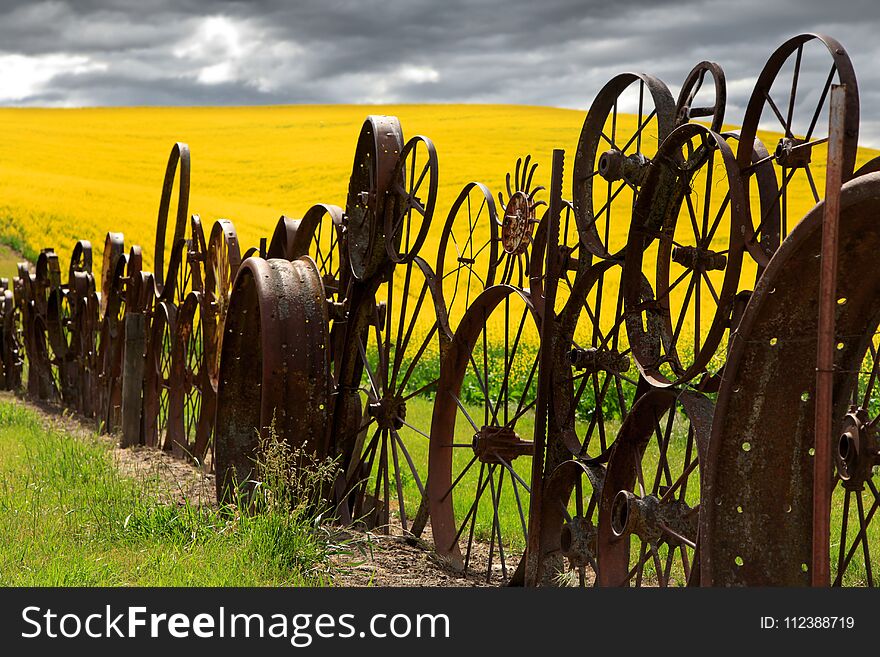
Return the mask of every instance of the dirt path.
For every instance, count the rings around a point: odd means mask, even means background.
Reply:
[[[488,547],[475,544],[470,571],[467,575],[461,573],[434,552],[429,525],[420,538],[402,535],[399,528],[391,529],[389,534],[359,531],[348,528],[333,528],[333,540],[350,545],[350,554],[333,557],[336,568],[334,583],[339,586],[456,587],[499,586],[503,581],[502,567],[497,562],[493,565],[491,576],[487,582]],[[78,439],[102,442],[110,448],[112,458],[122,475],[142,482],[148,491],[164,504],[181,504],[185,502],[216,506],[214,476],[163,451],[149,447],[119,448],[117,436],[96,433],[93,422],[79,418],[51,404],[25,401],[11,393],[0,392],[0,400],[26,406],[38,414],[47,428],[60,430]],[[508,575],[515,568],[518,558],[508,558]]]

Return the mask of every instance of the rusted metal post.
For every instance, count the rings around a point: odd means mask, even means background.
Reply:
[[[831,90],[829,136],[821,252],[817,358],[816,401],[815,408],[812,561],[812,586],[830,586],[830,507],[833,482],[831,474],[832,470],[833,392],[834,380],[836,288],[838,249],[838,231],[842,177],[846,85],[834,85]]]
[[[145,363],[144,359],[146,326],[144,313],[126,313],[125,320],[125,348],[122,378],[122,435],[120,439],[120,447],[128,447],[140,444],[141,435],[142,397],[142,384],[144,376]]]
[[[554,312],[559,266],[559,253],[558,248],[560,215],[562,207],[562,189],[564,165],[564,150],[555,148],[553,152],[548,214],[549,220],[547,230],[544,296],[544,313],[541,329],[541,348],[539,365],[533,452],[526,567],[524,586],[536,586],[540,577],[540,526],[544,461],[548,421],[547,412],[551,390],[554,346],[552,339],[555,316]]]

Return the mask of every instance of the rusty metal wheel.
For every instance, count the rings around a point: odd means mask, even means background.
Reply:
[[[121,403],[122,372],[125,341],[125,317],[128,295],[128,256],[124,252],[114,260],[114,266],[107,274],[107,278],[101,298],[102,315],[98,348],[100,403],[99,416],[108,431],[114,431],[121,426]]]
[[[539,584],[561,586],[595,586],[598,582],[597,547],[598,511],[605,471],[605,466],[586,461],[572,459],[564,462],[555,468],[543,484],[541,516],[540,525],[541,536],[536,579]],[[521,562],[517,575],[524,574],[525,563]]]
[[[760,246],[765,232],[785,237],[810,207],[824,196],[824,179],[818,176],[826,159],[828,134],[827,101],[832,83],[847,85],[844,116],[843,171],[844,182],[852,177],[857,153],[859,126],[859,97],[856,77],[849,57],[841,44],[831,37],[819,34],[801,34],[785,42],[770,56],[755,85],[744,115],[736,161],[744,172],[747,185],[753,184],[750,174],[761,162],[773,162],[777,182],[775,193],[759,204],[751,205],[751,221],[746,241],[750,254],[760,266],[765,267],[769,259],[767,249]],[[773,153],[761,158],[754,158],[754,142],[759,128],[784,131]],[[799,194],[790,193],[794,185],[809,185],[811,195],[802,201]],[[815,154],[817,162],[810,165]]]
[[[569,297],[579,272],[587,269],[593,261],[593,255],[584,246],[579,234],[574,216],[573,204],[563,199],[560,217],[560,233],[557,246],[561,267],[558,277],[556,297],[556,311],[564,306]],[[543,317],[544,310],[543,306],[546,283],[546,251],[548,211],[544,215],[535,232],[529,267],[529,291],[537,311]]]
[[[546,202],[537,196],[546,190],[544,186],[534,185],[534,176],[538,167],[538,162],[531,162],[531,155],[524,158],[517,158],[512,181],[510,172],[506,175],[507,200],[499,191],[498,198],[502,211],[499,229],[500,249],[495,266],[497,277],[497,283],[511,285],[520,289],[528,289],[529,277],[533,270],[531,263],[533,237],[538,224],[537,211],[542,206],[546,206]]]
[[[526,544],[533,444],[534,409],[537,398],[537,375],[540,338],[539,323],[527,294],[514,287],[498,285],[489,288],[475,300],[463,317],[442,364],[430,430],[428,493],[433,538],[437,552],[459,568],[485,570],[488,579],[495,577],[509,578],[511,557],[518,559]]]
[[[35,314],[33,321],[32,351],[33,356],[30,360],[29,378],[33,378],[34,385],[33,392],[39,399],[55,402],[60,401],[62,388],[60,370],[62,362],[53,351],[48,336],[48,332],[43,315]]]
[[[699,574],[697,541],[700,509],[701,455],[705,460],[714,409],[710,399],[698,393],[655,388],[640,398],[622,426],[607,466],[599,506],[597,539],[598,583],[603,586],[686,586],[692,577],[697,581]]]
[[[876,218],[880,210],[880,173],[863,175],[845,184],[841,191],[838,255],[836,349],[833,408],[835,432],[827,436],[815,437],[816,352],[817,348],[816,308],[819,304],[819,274],[824,204],[817,205],[793,229],[769,263],[754,292],[732,341],[724,377],[718,395],[707,464],[701,516],[701,579],[703,585],[802,586],[811,584],[813,540],[830,545],[832,581],[839,575],[843,584],[868,583],[864,563],[864,544],[857,538],[866,525],[869,545],[876,537],[876,523],[871,521],[878,506],[869,479],[862,446],[871,444],[868,426],[876,414],[872,395],[868,398],[867,419],[859,409],[870,386],[866,355],[873,356],[869,347],[880,323],[880,312],[875,291],[880,283],[880,268],[872,266],[879,241]],[[848,514],[834,504],[847,494],[842,482],[827,501],[832,527],[829,535],[814,537],[813,515],[814,457],[817,440],[825,440],[853,474]],[[827,477],[841,474],[839,461]],[[839,564],[840,545],[844,543],[844,564]],[[856,389],[857,408],[850,414]],[[861,499],[864,519],[858,519]],[[849,526],[843,533],[843,517]],[[853,559],[846,560],[854,546]]]
[[[241,256],[236,232],[231,220],[219,219],[213,224],[208,244],[206,259],[205,298],[208,307],[203,320],[206,326],[205,346],[208,359],[208,373],[214,389],[217,389],[221,345],[224,328],[234,281],[241,263]]]
[[[147,348],[144,388],[144,420],[145,444],[169,451],[172,445],[168,439],[169,411],[169,399],[172,373],[171,362],[176,329],[177,309],[173,304],[166,301],[160,301],[156,304],[152,318]]]
[[[738,290],[743,251],[743,234],[747,220],[747,202],[733,151],[723,137],[697,124],[686,124],[675,130],[660,146],[637,201],[626,252],[623,283],[627,333],[639,371],[654,387],[685,383],[705,373],[716,374],[723,366],[725,350],[720,349],[730,328],[734,297]],[[644,301],[643,272],[649,273],[653,268],[654,300]]]
[[[389,257],[385,247],[384,219],[388,194],[395,182],[393,178],[404,143],[402,130],[396,116],[370,115],[362,126],[357,145],[349,186],[346,208],[349,252],[352,271],[356,279],[363,281],[371,277]]]
[[[440,237],[436,270],[451,328],[455,329],[462,316],[473,300],[485,289],[495,283],[497,265],[499,261],[500,227],[495,202],[489,189],[480,182],[469,182],[462,190],[451,207]]]
[[[209,450],[215,409],[215,395],[208,376],[205,347],[205,303],[201,292],[191,292],[178,313],[176,325],[176,334],[172,354],[172,372],[169,395],[169,432],[172,452],[179,457],[194,459],[197,463],[204,463]]]
[[[187,252],[187,261],[190,272],[190,287],[192,291],[198,292],[204,294],[205,290],[207,253],[207,244],[204,231],[201,220],[199,215],[193,214],[190,220],[190,225],[191,231],[189,243],[189,248]]]
[[[288,259],[295,259],[307,255],[312,257],[318,267],[328,300],[342,302],[347,295],[347,288],[350,278],[344,245],[345,239],[343,226],[345,213],[338,206],[325,204],[316,204],[309,209],[295,227],[295,233],[290,244]]]
[[[675,103],[666,85],[659,80],[646,74],[624,73],[611,79],[596,96],[586,117],[577,146],[572,177],[572,200],[582,238],[587,248],[601,258],[620,257],[626,244],[626,232],[638,192],[655,152],[675,125]],[[636,121],[619,119],[619,107],[637,108]]]
[[[675,113],[677,126],[696,120],[710,119],[708,128],[714,132],[720,132],[723,124],[727,96],[726,89],[726,79],[723,71],[718,64],[708,61],[702,61],[693,68],[686,78],[678,97]],[[711,95],[703,88],[708,76],[711,80]]]
[[[165,259],[166,245],[172,249],[185,237],[189,200],[191,164],[189,146],[179,141],[173,146],[167,163],[158,213],[153,262],[153,280],[156,298],[169,298],[164,289],[166,282]],[[178,194],[174,229],[170,241],[167,234],[167,226],[176,177],[177,179]],[[166,278],[173,279],[175,275],[171,274]]]
[[[438,158],[434,144],[429,138],[419,135],[409,140],[403,148],[392,176],[384,216],[384,231],[386,252],[393,263],[408,263],[417,255],[427,236],[435,208],[439,176]]]
[[[100,404],[99,375],[100,324],[100,294],[93,289],[85,296],[78,299],[78,309],[76,314],[78,349],[74,371],[75,377],[73,382],[75,387],[78,411],[87,418],[95,417]],[[99,417],[99,423],[103,419]]]
[[[340,518],[389,532],[392,518],[407,532],[425,495],[432,400],[436,393],[439,377],[440,345],[448,344],[451,339],[436,279],[429,265],[416,255],[410,263],[396,266],[386,282],[379,285],[370,303],[361,305],[360,316],[351,320],[359,329],[355,338],[358,361],[354,370],[357,381],[342,380],[338,383],[343,391],[361,391],[363,414],[336,439],[346,465],[343,506],[340,510]]]
[[[3,315],[3,338],[2,351],[4,383],[7,390],[18,390],[21,385],[24,354],[21,339],[20,315],[17,311],[13,290],[7,288],[3,293],[2,301]]]
[[[331,378],[327,353],[328,329],[325,298],[317,266],[307,257],[294,260],[250,258],[243,263],[234,284],[222,343],[215,436],[215,467],[218,502],[232,502],[250,493],[254,475],[254,463],[261,440],[269,438],[271,426],[279,439],[318,458],[327,456]]]

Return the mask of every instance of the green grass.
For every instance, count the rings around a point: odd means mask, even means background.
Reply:
[[[269,506],[259,513],[244,515],[229,507],[218,509],[190,504],[165,504],[158,501],[147,482],[121,477],[112,461],[107,444],[97,439],[75,439],[56,430],[47,430],[32,411],[7,400],[0,400],[0,545],[0,586],[308,586],[328,583],[331,546],[323,530],[317,529],[311,513]]]

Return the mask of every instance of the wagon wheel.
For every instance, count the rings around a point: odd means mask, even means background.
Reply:
[[[598,511],[605,471],[604,466],[578,460],[568,460],[556,467],[543,485],[540,528],[541,534],[539,563],[536,581],[543,584],[562,586],[595,586],[598,582],[597,545]],[[524,573],[524,563],[519,569]]]
[[[497,277],[497,283],[510,285],[522,289],[527,289],[532,267],[530,263],[533,238],[538,222],[538,209],[547,202],[537,197],[546,187],[532,184],[539,163],[531,162],[531,155],[516,160],[513,181],[509,172],[506,176],[507,199],[499,192],[498,199],[502,210],[499,229],[500,249],[495,266]]]
[[[499,254],[500,228],[495,202],[489,189],[480,182],[470,182],[464,187],[451,207],[440,237],[436,273],[441,289],[451,328],[455,330],[461,317],[474,299],[485,289],[494,284]]]
[[[190,221],[191,234],[187,261],[190,272],[192,290],[204,294],[205,290],[207,250],[207,244],[203,226],[199,215],[193,214]]]
[[[205,345],[204,300],[200,292],[191,292],[178,313],[175,340],[172,353],[172,372],[169,395],[169,425],[168,430],[174,455],[193,459],[202,464],[209,448],[214,412],[214,392],[207,374]]]
[[[431,400],[436,393],[439,376],[438,337],[440,344],[448,343],[451,338],[439,294],[438,284],[429,265],[416,255],[410,263],[396,266],[388,281],[379,286],[371,303],[362,304],[355,319],[358,362],[354,371],[359,380],[353,382],[343,380],[338,384],[344,390],[360,389],[363,395],[364,416],[341,434],[337,442],[346,465],[342,518],[389,532],[393,514],[405,532],[409,531],[425,493]]]
[[[435,206],[439,179],[438,159],[433,142],[425,136],[416,136],[409,140],[400,155],[394,172],[391,177],[392,184],[388,194],[384,216],[384,227],[385,243],[388,256],[395,263],[408,263],[417,255],[427,236]]]
[[[350,278],[346,252],[344,247],[345,241],[343,222],[344,212],[337,206],[325,204],[316,204],[310,208],[296,226],[290,243],[288,259],[294,259],[307,255],[316,261],[327,298],[332,301],[342,302],[347,296],[347,288]]]
[[[101,298],[100,317],[103,318],[106,313],[107,304],[110,298],[111,288],[118,260],[125,256],[124,237],[122,233],[108,232],[105,237],[104,247],[102,256],[101,279]]]
[[[213,225],[208,245],[206,259],[205,296],[207,311],[202,319],[206,326],[205,345],[208,362],[208,372],[213,388],[217,389],[221,342],[234,281],[241,262],[241,258],[236,231],[231,221],[219,218]]]
[[[176,327],[177,309],[173,304],[166,301],[161,301],[156,304],[151,323],[145,371],[144,410],[145,443],[166,450],[172,449],[168,440],[169,410],[169,397],[172,373],[171,364]]]
[[[812,205],[819,202],[824,195],[824,181],[817,176],[827,157],[828,126],[827,101],[831,84],[846,84],[842,169],[844,183],[852,176],[857,152],[859,125],[859,108],[858,87],[852,64],[844,48],[833,38],[818,34],[801,34],[782,44],[770,57],[760,75],[746,108],[737,155],[737,162],[746,175],[746,184],[754,184],[748,175],[761,159],[754,159],[753,143],[759,128],[782,130],[783,134],[773,152],[762,160],[773,162],[777,181],[776,193],[764,203],[752,207],[746,243],[751,255],[760,266],[766,266],[769,259],[765,249],[760,248],[763,232],[770,231],[785,236]],[[799,202],[800,195],[792,191],[798,185],[808,185],[810,190],[806,204]],[[802,73],[810,70],[812,66],[828,71],[824,81]],[[812,160],[820,164],[814,172]]]
[[[714,132],[720,132],[723,124],[727,96],[726,89],[726,79],[723,71],[719,65],[713,62],[703,61],[696,65],[688,75],[682,87],[677,100],[675,113],[677,126],[696,120],[705,119],[711,119],[708,127]],[[712,79],[712,92],[711,97],[702,89],[708,75]]]
[[[4,364],[3,368],[5,380],[6,390],[18,390],[21,385],[24,353],[21,341],[20,316],[17,311],[13,290],[8,289],[3,292],[2,300],[3,310],[3,351],[2,355]]]
[[[38,256],[31,287],[32,295],[35,305],[35,312],[45,318],[47,311],[49,298],[52,291],[62,287],[60,264],[57,255],[50,249],[44,249]]]
[[[302,457],[324,458],[327,454],[327,430],[329,423],[330,377],[326,346],[328,340],[325,298],[317,268],[311,258],[301,258],[292,262],[280,259],[265,260],[253,258],[243,263],[231,294],[221,354],[214,455],[218,501],[234,501],[239,493],[249,496],[254,478],[254,463],[261,441],[268,439],[273,425],[275,434],[291,448],[303,450]],[[278,305],[285,305],[292,311],[283,314],[277,312]],[[300,337],[295,343],[290,343],[291,335]]]
[[[741,267],[747,202],[732,150],[723,137],[697,124],[685,124],[670,135],[659,150],[635,208],[626,254],[624,288],[627,333],[639,371],[654,386],[664,386],[687,382],[706,371],[714,374],[723,364],[723,353],[712,361],[728,330]],[[656,299],[645,304],[641,272],[649,274],[653,264]]]
[[[71,360],[77,356],[77,340],[75,323],[76,319],[76,311],[77,295],[69,288],[58,287],[50,293],[47,304],[46,317],[46,323],[49,343],[55,355],[64,360]]]
[[[607,467],[599,508],[597,543],[599,569],[598,583],[603,586],[685,586],[693,576],[696,583],[699,576],[697,539],[699,526],[701,457],[705,457],[714,408],[710,400],[698,393],[654,389],[647,393],[635,406],[621,428]]]
[[[398,160],[404,144],[402,131],[398,119],[392,116],[370,115],[362,126],[357,145],[346,205],[346,214],[348,218],[348,242],[352,271],[357,280],[366,280],[374,274],[388,257],[384,244],[384,216],[387,193],[391,189]]]
[[[76,273],[92,273],[92,248],[90,242],[86,240],[78,240],[72,253],[68,273],[68,283],[71,284],[75,277]]]
[[[42,315],[36,314],[33,319],[32,354],[29,364],[29,378],[34,377],[34,389],[40,399],[54,402],[60,400],[62,387],[61,385],[60,370],[61,361],[53,351],[49,340],[45,320]]]
[[[175,180],[179,166],[178,195],[174,231],[170,241],[172,249],[185,237],[190,187],[190,151],[187,144],[178,141],[172,148],[166,168],[158,213],[154,253],[153,280],[155,287],[155,297],[160,298],[168,298],[164,290],[166,281],[165,268],[165,251],[167,239],[167,226]],[[174,278],[172,273],[168,278]]]
[[[100,324],[99,339],[97,352],[98,356],[101,419],[105,422],[106,429],[111,432],[121,426],[121,404],[122,372],[125,343],[125,316],[128,305],[130,284],[129,271],[134,274],[133,268],[128,267],[129,256],[123,253],[116,259],[114,268],[109,274],[105,293],[101,295],[101,303],[104,308]]]
[[[99,318],[100,306],[100,294],[93,290],[78,300],[78,310],[76,315],[78,344],[76,366],[74,370],[76,377],[74,383],[77,393],[78,410],[86,417],[95,417],[96,411],[100,404],[98,379],[99,367],[98,352],[100,348]]]
[[[579,229],[586,246],[601,258],[620,257],[626,243],[625,228],[629,223],[638,192],[655,152],[675,125],[675,104],[666,85],[656,78],[645,74],[623,73],[610,80],[596,97],[586,117],[578,143],[572,175],[573,187],[572,198]],[[618,105],[630,103],[638,107],[636,122],[618,117]]]
[[[511,554],[522,553],[527,539],[527,524],[533,443],[525,438],[531,435],[537,391],[539,329],[537,318],[525,292],[508,286],[493,286],[478,297],[464,315],[442,365],[430,431],[428,493],[433,536],[437,552],[462,569],[483,569],[491,580],[494,565],[499,563],[502,578],[509,577]]]

